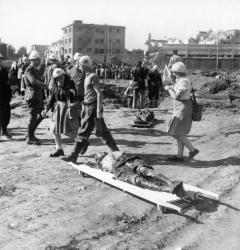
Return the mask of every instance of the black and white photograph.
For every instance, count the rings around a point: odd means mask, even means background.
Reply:
[[[240,27],[240,0],[147,0],[0,0],[0,250],[236,250],[240,249]]]

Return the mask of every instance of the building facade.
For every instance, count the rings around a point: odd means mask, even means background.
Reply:
[[[73,23],[62,28],[63,34],[62,39],[51,45],[50,50],[57,55],[66,57],[68,56],[72,57],[77,51],[83,54],[87,54],[94,57],[95,56],[109,55],[122,54],[125,52],[125,27],[121,26],[90,24],[86,24],[79,20],[73,21]]]

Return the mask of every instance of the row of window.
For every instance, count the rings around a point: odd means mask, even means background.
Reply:
[[[104,51],[106,50],[102,49],[95,48],[94,51],[95,54],[103,54],[106,52]],[[72,52],[71,48],[67,49],[64,50],[65,54],[70,53]],[[93,51],[92,48],[87,48],[87,50],[85,50],[89,53],[93,53],[91,52]],[[115,53],[120,53],[120,51],[121,50],[117,49],[116,48]],[[82,51],[82,49],[80,48],[78,48],[78,51]]]
[[[104,44],[104,39],[100,38],[98,39],[97,37],[95,40],[95,44]],[[82,38],[78,38],[78,43],[81,43],[83,39]],[[116,39],[116,43],[119,44],[120,44],[121,40],[120,42],[120,39]],[[113,39],[109,39],[109,43],[113,43],[114,42]],[[90,44],[91,41],[91,38],[87,38],[89,39],[87,40]],[[69,43],[71,43],[71,38],[69,38]],[[66,38],[65,41],[66,44],[68,42]]]
[[[103,54],[107,52],[105,50],[100,48],[99,50],[99,48],[95,48],[94,50],[91,48],[87,48],[86,50],[88,53],[92,53],[94,51],[94,53],[97,54]],[[117,49],[116,48],[115,53],[120,53],[120,51],[121,50]],[[78,51],[82,51],[82,48],[78,48]]]
[[[107,33],[109,31],[111,33],[115,31],[116,33],[120,33],[121,31],[121,29],[119,28],[115,29],[111,28],[107,29],[108,28],[103,29],[99,28],[95,28],[95,32],[97,33],[104,34],[106,30]],[[92,30],[92,28],[90,27],[83,27],[79,26],[78,29],[79,31],[86,30]],[[70,30],[69,32],[71,32]]]

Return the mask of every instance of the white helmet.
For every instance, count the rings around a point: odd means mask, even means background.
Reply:
[[[50,60],[57,60],[57,56],[53,53],[49,55],[48,58]]]
[[[54,79],[62,75],[65,75],[66,73],[63,69],[59,68],[55,68],[53,71],[52,75]]]
[[[41,59],[40,58],[40,56],[38,52],[37,51],[33,51],[30,53],[29,60]]]
[[[74,54],[73,60],[76,61],[74,60],[79,60],[83,55],[82,54],[77,52],[77,53]]]
[[[79,60],[80,65],[87,66],[91,67],[92,65],[92,60],[89,56],[85,55],[86,56],[82,56]]]
[[[181,73],[185,73],[186,75],[187,72],[185,64],[181,62],[178,62],[172,65],[172,72]]]

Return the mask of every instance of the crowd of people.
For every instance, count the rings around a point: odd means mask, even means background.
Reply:
[[[0,123],[1,135],[10,139],[11,137],[7,130],[10,119],[10,102],[12,95],[9,83],[11,84],[14,76],[20,89],[19,93],[24,95],[29,112],[29,118],[28,125],[26,129],[26,143],[30,145],[40,145],[41,141],[35,136],[35,132],[39,125],[51,109],[52,115],[50,129],[54,136],[56,147],[55,152],[51,153],[50,157],[61,157],[62,160],[76,163],[79,154],[83,154],[87,151],[89,144],[89,138],[95,127],[96,134],[109,148],[112,152],[116,152],[120,151],[106,124],[103,117],[103,96],[99,79],[101,76],[101,67],[95,65],[89,56],[76,53],[73,58],[74,64],[70,67],[65,63],[60,62],[55,55],[49,55],[47,65],[43,66],[43,62],[37,51],[32,51],[27,59],[26,55],[21,59],[21,63],[17,65],[13,64],[9,72],[2,67],[1,64],[3,58],[0,54]],[[168,91],[173,100],[174,110],[173,116],[169,124],[168,134],[176,139],[178,144],[178,152],[176,156],[168,159],[174,161],[183,161],[184,145],[189,149],[189,160],[193,159],[199,152],[191,143],[186,136],[190,131],[192,123],[192,104],[190,100],[191,83],[188,79],[185,65],[180,61],[174,62],[174,58],[171,58],[172,83],[165,85],[164,89]],[[133,91],[132,98],[132,106],[136,107],[138,101],[139,108],[143,108],[143,95],[147,81],[149,99],[155,104],[158,101],[159,93],[163,88],[161,74],[157,65],[147,68],[143,66],[142,62],[138,62],[133,68],[126,68],[129,73],[130,86],[125,94],[130,97],[129,92]],[[65,157],[61,138],[61,134],[68,135],[73,133],[76,137],[74,146],[71,154]],[[17,75],[12,74],[14,66],[19,68]],[[166,185],[170,186],[171,182],[165,179]],[[43,99],[47,99],[46,104]]]

